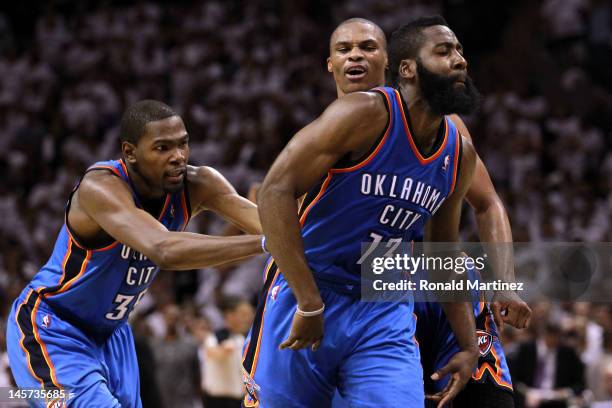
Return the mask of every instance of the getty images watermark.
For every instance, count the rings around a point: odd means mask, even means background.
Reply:
[[[523,291],[523,282],[506,282],[500,279],[489,281],[481,280],[481,272],[485,269],[487,255],[472,257],[464,253],[459,252],[453,256],[427,256],[423,254],[418,255],[398,254],[391,256],[379,256],[372,259],[371,269],[374,275],[390,274],[392,276],[399,271],[405,276],[410,275],[406,278],[402,278],[398,281],[387,282],[382,279],[375,279],[372,283],[374,290],[379,291],[391,290],[428,291],[461,291],[466,290],[495,291],[502,290]],[[458,278],[442,281],[432,280],[428,271],[436,271],[436,273],[457,274]],[[473,272],[473,276],[463,278],[463,274]]]
[[[449,301],[482,299],[488,301],[496,291],[514,291],[527,301],[552,300],[609,302],[612,289],[612,243],[524,243],[513,244],[451,243],[418,243],[393,240],[387,242],[381,241],[362,244],[362,255],[359,261],[361,268],[361,296],[363,301],[380,301],[405,300],[410,297],[417,301]]]

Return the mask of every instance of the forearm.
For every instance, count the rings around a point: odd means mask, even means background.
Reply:
[[[487,255],[491,268],[492,279],[498,279],[508,282],[514,282],[515,278],[514,273],[514,266],[512,242],[513,242],[511,229],[508,217],[503,204],[498,197],[482,209],[476,211],[476,217],[480,241],[485,245]]]
[[[246,258],[263,252],[261,246],[261,236],[246,235],[227,237],[211,236],[181,232],[170,232],[167,237],[158,246],[154,260],[162,269],[177,270],[185,270],[216,266]]]
[[[303,243],[300,231],[301,227],[297,215],[297,203],[291,191],[273,187],[268,189],[262,189],[261,198],[259,204],[260,216],[266,239],[266,246],[273,256],[294,294],[300,307],[306,310],[320,308],[321,301],[319,291],[305,257]]]
[[[455,301],[457,302],[440,302],[442,306],[456,338],[459,346],[462,351],[468,351],[477,353],[477,345],[475,321],[471,303],[469,302]]]
[[[260,221],[257,207],[253,206],[242,210],[240,216],[235,217],[233,224],[241,230],[249,234],[262,234],[262,229]]]

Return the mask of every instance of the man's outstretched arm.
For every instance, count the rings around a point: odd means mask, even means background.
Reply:
[[[476,166],[472,182],[466,195],[466,199],[475,212],[479,234],[479,238],[482,243],[499,244],[487,246],[487,252],[492,267],[493,279],[499,279],[506,282],[515,282],[511,227],[504,204],[496,191],[483,161],[477,156]],[[500,291],[495,293],[491,306],[497,326],[502,331],[504,322],[520,329],[527,327],[530,321],[531,311],[527,304],[513,291]],[[452,115],[452,119],[461,134],[471,141],[471,136],[463,121],[456,115]],[[502,315],[502,310],[506,312],[505,316]]]
[[[193,210],[192,217],[204,210],[210,210],[216,213],[235,226],[239,229],[249,234],[261,234],[262,232],[257,207],[253,202],[246,198],[239,195],[235,189],[223,175],[216,170],[210,167],[190,167],[189,187],[190,197]]]
[[[262,252],[261,245],[261,236],[248,235],[231,237],[221,237],[182,232],[168,231],[166,227],[145,211],[135,206],[131,193],[124,181],[105,171],[92,171],[85,176],[77,192],[78,205],[87,217],[113,238],[141,253],[150,259],[162,269],[173,270],[185,270],[217,265],[245,258]]]

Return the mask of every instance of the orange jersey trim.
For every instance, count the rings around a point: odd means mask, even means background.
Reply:
[[[270,286],[266,294],[264,309],[262,313],[262,320],[258,336],[254,359],[253,361],[253,365],[249,374],[253,379],[257,368],[258,359],[261,346],[262,335],[265,322],[265,313],[267,308],[269,295],[272,289],[280,271],[277,267],[277,270],[274,276]]]
[[[118,160],[120,161],[119,162],[124,172],[129,179],[129,174],[126,166],[122,158]]]
[[[342,173],[351,172],[362,168],[368,164],[374,159],[381,149],[385,143],[387,139],[393,124],[393,115],[391,107],[391,102],[386,92],[380,91],[376,91],[381,94],[385,97],[389,111],[389,120],[388,125],[385,131],[384,135],[374,150],[365,159],[358,163],[350,167],[346,168],[334,168],[330,169],[330,172],[335,173]]]
[[[266,282],[268,275],[270,270],[274,264],[274,261],[271,257],[265,269],[265,271],[263,281]],[[244,349],[242,357],[243,361],[245,359],[249,349],[251,341],[249,341]],[[267,298],[270,291],[273,286],[274,282],[273,280],[268,291],[267,293],[266,291],[266,296],[265,301],[267,306]],[[260,328],[263,327],[263,319],[264,317],[262,315],[262,323],[260,327]],[[265,306],[264,309],[263,313],[265,313]],[[259,342],[259,337],[258,339],[258,344]],[[261,330],[260,330],[260,334],[261,334]],[[275,276],[274,281],[276,278]]]
[[[453,177],[450,191],[449,195],[453,193],[455,188],[457,176],[458,166],[461,159],[461,157],[459,157],[460,145],[462,142],[462,138],[459,132],[460,131],[456,131],[456,136],[457,138],[455,150],[455,157],[453,171]],[[447,132],[448,130],[448,123],[447,126]]]
[[[92,254],[92,250],[86,250],[86,254],[85,258],[82,263],[78,274],[73,278],[64,284],[58,291],[51,293],[46,293],[42,295],[45,297],[49,297],[57,295],[62,293],[69,289],[84,273],[88,264]],[[41,287],[37,290],[40,291]]]
[[[93,166],[86,170],[89,171],[101,169],[105,169],[110,170],[118,176],[121,177],[120,173],[119,172],[115,167],[103,165],[99,165],[101,166]]]
[[[19,306],[15,315],[15,321],[19,330],[21,334],[21,339],[20,337],[19,343],[22,349],[26,355],[26,359],[29,370],[33,377],[38,380],[41,384],[44,389],[44,381],[38,376],[37,376],[32,367],[31,362],[31,357],[23,342],[24,342],[25,338],[25,334],[21,328],[18,319],[21,309],[29,300],[31,296],[34,291],[31,288],[26,298]]]
[[[495,350],[495,348],[492,343],[491,348],[491,353],[493,354],[495,361],[495,368],[491,367],[489,363],[484,362],[472,376],[473,379],[477,381],[481,379],[488,370],[489,373],[497,384],[508,389],[513,390],[512,385],[504,381],[502,378],[503,371],[500,364],[501,359],[500,359]],[[488,333],[491,333],[490,322],[490,317],[488,314],[485,318],[485,327]]]
[[[183,211],[184,217],[184,224],[182,230],[184,231],[186,228],[188,224],[189,220],[189,216],[186,201],[186,196],[185,189],[183,189],[181,201],[181,206]]]
[[[51,361],[45,343],[41,339],[38,330],[36,322],[36,313],[38,309],[41,299],[42,298],[38,297],[33,308],[31,316],[31,320],[33,329],[34,337],[41,347],[43,354],[45,360],[50,369],[51,377],[53,384],[58,388],[62,388],[57,379],[56,375],[56,371],[54,366]],[[44,383],[43,388],[44,390]]]
[[[253,398],[254,402],[251,402],[248,395],[245,395],[244,399],[243,397],[243,404],[245,408],[258,408],[259,406],[259,401],[254,399]]]
[[[405,131],[407,137],[413,152],[419,161],[421,165],[428,164],[440,156],[440,155],[444,150],[446,146],[448,138],[448,125],[446,122],[446,117],[444,122],[445,126],[445,132],[444,139],[440,147],[434,154],[427,158],[423,157],[419,151],[414,141],[407,122],[405,113],[403,107],[402,101],[399,93],[395,88],[394,90],[395,94],[398,105],[402,113],[402,120],[404,125]]]
[[[72,234],[66,223],[66,229],[69,236],[70,241],[71,241],[79,248],[85,251],[92,252],[99,252],[106,251],[112,249],[118,245],[119,245],[119,241],[115,241],[108,245],[104,247],[96,249],[93,249],[87,248],[80,244]]]
[[[160,214],[157,219],[160,223],[167,209],[170,202],[171,194],[167,194],[166,197],[163,208],[162,209]]]
[[[300,219],[300,225],[303,226],[305,222],[307,216],[314,205],[318,202],[325,192],[333,176],[333,173],[329,170],[326,178],[319,191],[319,192],[310,204],[306,208]]]
[[[382,138],[374,150],[362,161],[348,168],[332,168],[328,171],[327,176],[318,193],[313,200],[304,211],[300,219],[300,225],[303,226],[308,214],[312,208],[320,199],[324,194],[334,174],[353,172],[362,168],[369,164],[378,154],[388,139],[393,123],[393,116],[390,99],[386,93],[382,91],[376,91],[383,95],[387,101],[387,105],[389,108],[389,122]]]
[[[68,244],[65,256],[62,263],[62,274],[60,279],[57,285],[61,285],[65,277],[66,271],[66,265],[72,251],[72,239],[68,238]]]
[[[479,304],[478,315],[480,315],[483,311],[485,306],[485,302],[484,301],[480,301]]]

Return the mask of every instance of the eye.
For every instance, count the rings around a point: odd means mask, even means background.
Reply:
[[[165,145],[159,145],[154,148],[157,151],[164,152],[162,151],[167,151],[168,149],[169,148]]]
[[[339,48],[338,47],[337,52],[341,53],[345,53],[348,52],[349,49],[345,47],[341,47],[343,48]]]

